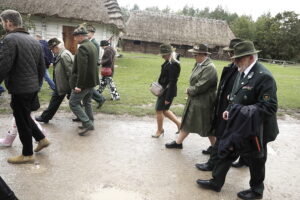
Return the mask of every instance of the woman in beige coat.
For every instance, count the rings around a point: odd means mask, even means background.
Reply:
[[[214,65],[208,56],[209,54],[207,45],[200,44],[189,50],[194,55],[196,62],[195,66],[193,69],[190,79],[190,85],[186,91],[188,98],[183,114],[179,136],[176,141],[171,142],[166,144],[166,148],[175,148],[182,149],[182,143],[187,136],[191,133],[197,133],[203,137],[209,137],[211,145],[213,145],[215,141],[214,132],[211,126],[213,117],[213,110],[216,97],[217,77],[217,73]]]

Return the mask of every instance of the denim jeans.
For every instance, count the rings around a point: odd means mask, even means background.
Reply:
[[[50,78],[50,75],[48,69],[45,70],[44,78],[49,85],[52,90],[54,91],[55,89],[55,85],[54,81]],[[40,88],[41,88],[43,83],[41,83]]]
[[[6,90],[0,85],[0,96],[1,94],[2,93]]]

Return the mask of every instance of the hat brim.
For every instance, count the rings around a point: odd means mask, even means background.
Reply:
[[[89,33],[72,33],[73,36],[82,35],[87,35]]]
[[[234,49],[227,47],[226,47],[222,49],[224,50],[222,51],[228,51],[226,52],[230,51],[234,51]]]
[[[53,48],[59,45],[59,43],[54,45],[49,46],[49,48]]]
[[[197,51],[193,49],[189,49],[188,52],[195,54],[210,54],[208,55],[212,54],[209,52],[201,51]]]
[[[168,55],[173,53],[171,52],[167,52],[169,53],[158,53],[161,55]]]
[[[256,50],[254,51],[246,52],[242,54],[238,55],[234,55],[233,57],[230,58],[233,59],[243,57],[249,55],[251,55],[261,52],[261,50]]]

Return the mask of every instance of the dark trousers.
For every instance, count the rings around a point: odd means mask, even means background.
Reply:
[[[37,96],[37,92],[33,93],[25,94],[12,94],[11,97],[11,107],[13,110],[13,115],[15,119],[21,142],[23,145],[22,155],[27,156],[33,155],[33,149],[32,138],[33,136],[36,141],[41,141],[45,137],[41,131],[37,126],[33,120],[30,115],[33,107],[34,107],[33,102],[36,102]]]
[[[219,159],[218,154],[218,148],[219,140],[218,137],[215,143],[212,147],[210,156],[208,162],[207,162],[209,166],[210,166],[214,167]]]
[[[253,149],[253,147],[252,143],[248,143],[240,154],[248,165],[249,165],[250,175],[250,186],[252,190],[260,194],[263,194],[264,189],[265,169],[265,165],[267,158],[267,145],[265,144],[263,145],[264,150],[261,156],[258,156],[257,151]],[[238,158],[239,154],[237,153],[233,153],[223,159],[218,158],[215,163],[215,165],[212,172],[213,180],[219,187],[223,187],[226,177],[227,173],[229,170],[233,161],[234,161]]]
[[[55,90],[52,95],[50,102],[47,109],[42,113],[41,118],[45,120],[51,120],[59,108],[66,95],[59,95],[56,90]]]
[[[93,89],[92,98],[92,99],[98,103],[101,103],[105,101],[105,99],[103,95],[99,93],[96,89]]]
[[[14,193],[5,182],[0,176],[0,199],[3,200],[17,200],[17,199]]]

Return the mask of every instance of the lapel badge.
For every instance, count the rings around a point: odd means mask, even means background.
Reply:
[[[270,100],[270,95],[266,94],[263,95],[263,100],[267,102]]]
[[[252,90],[254,88],[250,86],[245,86],[243,87],[242,88],[242,89],[247,90]]]
[[[248,75],[248,79],[251,79],[253,77],[254,73],[253,71]]]

